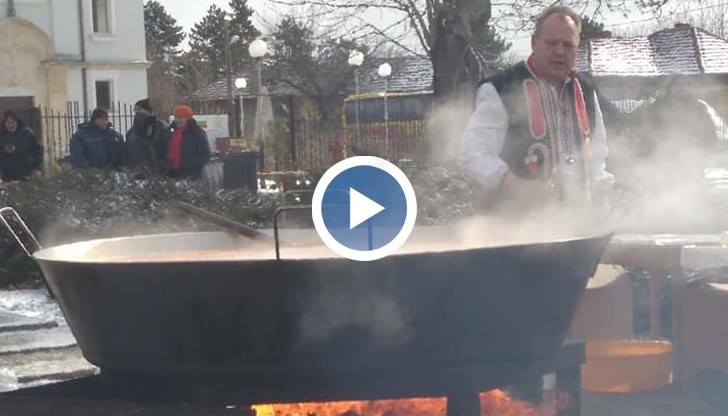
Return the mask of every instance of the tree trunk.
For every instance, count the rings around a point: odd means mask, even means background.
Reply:
[[[433,66],[434,76],[433,84],[435,99],[439,102],[444,102],[453,96],[472,89],[482,77],[481,70],[483,63],[477,53],[478,47],[477,40],[487,28],[487,23],[491,16],[490,0],[450,0],[442,3],[436,12],[435,18],[432,25],[434,37],[430,53]]]
[[[149,97],[152,101],[156,111],[168,111],[172,109],[177,99],[175,80],[173,76],[167,71],[168,65],[160,61],[155,61],[149,69],[147,74],[148,82],[148,92]]]

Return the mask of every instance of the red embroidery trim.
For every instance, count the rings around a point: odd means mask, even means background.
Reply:
[[[579,135],[582,142],[582,155],[584,170],[584,174],[585,188],[587,192],[587,198],[591,200],[591,188],[592,168],[591,164],[592,154],[591,144],[589,136],[590,130],[590,125],[586,109],[582,87],[578,79],[575,77],[571,79],[574,84],[574,97],[578,123],[579,127]]]
[[[585,103],[582,87],[578,79],[576,69],[571,69],[569,76],[574,84],[574,103],[578,126],[578,133],[582,142],[582,156],[584,168],[586,188],[590,200],[592,167],[591,164],[592,155],[591,142],[589,136],[591,130]],[[529,116],[529,125],[532,136],[536,139],[542,139],[545,135],[547,127],[544,111],[540,100],[541,94],[539,90],[538,85],[533,79],[528,79],[524,81],[524,88],[526,93]],[[538,72],[536,67],[533,62],[533,57],[531,56],[526,60],[526,65],[534,76],[539,80],[543,79]],[[545,163],[549,163],[548,151],[544,146],[544,149],[538,149],[544,151]],[[552,146],[555,147],[556,133],[554,128],[551,141]],[[527,153],[527,158],[537,149],[531,148]],[[559,153],[553,148],[554,154]]]
[[[575,103],[578,121],[581,132],[585,135],[589,134],[590,130],[590,124],[589,122],[582,88],[578,78],[573,78]]]

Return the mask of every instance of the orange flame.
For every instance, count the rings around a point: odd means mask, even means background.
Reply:
[[[321,403],[275,404],[260,405],[252,406],[257,416],[446,416],[447,402],[445,398],[428,398],[424,399],[409,399],[366,401],[356,401]],[[554,416],[568,407],[570,401],[567,394],[559,392],[546,397],[544,401],[537,406],[513,398],[501,390],[494,390],[480,394],[481,416]]]
[[[568,396],[565,392],[556,392],[544,394],[544,399],[539,405],[535,406],[528,402],[515,399],[502,390],[494,390],[480,394],[481,412],[481,416],[552,416],[556,415],[570,406],[570,400]]]

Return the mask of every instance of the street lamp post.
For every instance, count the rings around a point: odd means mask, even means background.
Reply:
[[[354,67],[355,89],[355,115],[356,137],[356,142],[359,146],[361,138],[360,121],[359,96],[360,92],[358,69],[362,64],[364,59],[364,55],[359,51],[352,51],[349,56],[348,63],[349,65]]]
[[[225,35],[225,50],[226,70],[227,82],[228,104],[228,127],[231,135],[233,134],[235,129],[233,124],[234,114],[234,104],[233,89],[232,70],[231,45],[239,41],[240,37],[236,35],[229,37],[229,25],[226,20],[224,27]]]
[[[384,113],[385,139],[385,154],[389,155],[389,142],[388,119],[389,119],[388,110],[387,95],[389,83],[389,78],[392,72],[392,66],[388,63],[384,63],[379,66],[378,71],[378,75],[384,79],[385,83],[384,96],[383,95]]]
[[[239,119],[239,137],[242,138],[244,137],[244,110],[243,91],[247,86],[247,78],[236,78],[235,81],[235,86],[239,93],[240,118]]]
[[[255,39],[249,46],[248,51],[251,57],[257,61],[257,96],[256,105],[255,126],[255,130],[258,134],[255,138],[259,144],[261,152],[261,169],[264,169],[265,164],[264,149],[264,141],[262,135],[261,116],[263,106],[262,103],[262,59],[268,52],[268,45],[261,39]]]

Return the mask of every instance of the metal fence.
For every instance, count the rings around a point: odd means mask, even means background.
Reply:
[[[425,135],[424,122],[416,120],[385,123],[362,123],[359,127],[358,134],[355,124],[345,127],[325,125],[315,120],[298,120],[294,125],[293,133],[289,130],[274,139],[273,145],[266,146],[268,154],[266,166],[267,170],[278,170],[287,169],[314,172],[322,172],[343,158],[358,155],[369,155],[381,157],[389,160],[418,159],[421,153]],[[272,159],[273,166],[269,166]]]
[[[17,110],[18,115],[34,130],[43,143],[45,152],[45,168],[47,172],[52,173],[57,172],[60,167],[60,161],[69,154],[70,139],[77,129],[79,125],[89,120],[90,112],[85,114],[78,102],[68,102],[65,110],[60,110],[43,107]],[[125,136],[133,123],[133,105],[117,102],[109,109],[109,119],[115,129]]]
[[[381,123],[362,123],[358,131],[355,125],[341,126],[326,124],[314,119],[300,119],[291,124],[282,123],[273,128],[266,140],[266,162],[265,171],[300,170],[311,172],[322,172],[343,158],[354,155],[374,155],[391,160],[416,159],[420,152],[425,131],[423,122],[416,120]],[[61,161],[68,156],[70,140],[80,124],[89,120],[91,113],[85,113],[77,102],[69,102],[64,110],[51,109],[46,107],[17,110],[18,114],[33,129],[41,140],[45,148],[46,172],[51,173],[57,172]],[[124,103],[116,102],[109,111],[109,118],[115,130],[125,136],[133,124],[133,105]]]

